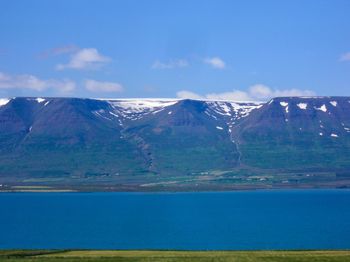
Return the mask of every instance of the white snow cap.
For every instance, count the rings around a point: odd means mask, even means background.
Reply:
[[[115,105],[131,111],[138,112],[145,110],[145,109],[162,108],[172,105],[176,104],[179,100],[170,100],[172,101],[167,100],[163,100],[159,99],[160,100],[150,99],[143,99],[145,100],[140,99],[136,99],[134,100],[130,99],[126,99],[116,100],[111,99],[108,101]]]

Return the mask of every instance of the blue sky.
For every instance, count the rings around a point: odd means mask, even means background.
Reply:
[[[151,1],[101,1],[29,1],[1,0],[0,17],[0,97],[27,96],[127,97],[182,97],[245,100],[265,100],[273,96],[296,95],[350,95],[350,0],[270,1],[193,1]]]

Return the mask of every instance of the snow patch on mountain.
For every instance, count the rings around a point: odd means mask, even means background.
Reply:
[[[237,121],[248,116],[254,109],[257,109],[263,106],[263,103],[257,102],[239,102],[217,101],[204,101],[208,106],[204,113],[216,120],[222,119],[226,120],[226,123],[229,128],[236,124]]]
[[[286,113],[289,113],[289,104],[286,102],[282,101],[281,103],[280,101],[280,105],[285,108]]]
[[[11,99],[1,98],[0,99],[0,106],[3,106],[7,104],[10,100]]]
[[[298,103],[297,105],[300,109],[305,110],[307,109],[308,104],[306,103]]]
[[[118,118],[119,116],[116,114],[112,112],[109,112],[109,114],[113,115],[113,116]]]
[[[288,105],[288,103],[283,101],[279,103],[281,104],[280,105],[283,107],[287,107]]]
[[[240,118],[248,116],[251,112],[253,110],[261,107],[262,105],[261,103],[255,102],[246,103],[232,102],[221,102],[207,101],[206,103],[211,110],[220,115],[223,115],[232,117],[236,119],[240,119]]]
[[[44,99],[39,97],[35,99],[38,103],[41,103],[47,100]]]
[[[316,106],[315,109],[317,110],[324,111],[322,112],[327,112],[327,108],[325,104],[322,105],[322,106],[318,108]]]
[[[337,101],[330,101],[330,104],[334,106],[335,108],[337,105]]]
[[[106,113],[105,110],[101,109],[100,110],[92,111],[93,114],[104,119],[111,121],[112,119],[106,116],[105,113]]]

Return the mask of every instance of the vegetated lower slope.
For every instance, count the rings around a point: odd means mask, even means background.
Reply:
[[[15,184],[66,185],[75,184],[79,186],[101,184],[113,190],[117,187],[175,187],[182,186],[189,187],[218,185],[222,187],[253,184],[255,188],[265,185],[276,186],[308,184],[318,186],[327,184],[333,186],[348,186],[350,178],[350,97],[295,97],[275,98],[266,103],[217,101],[142,99],[107,100],[71,98],[22,98],[0,99],[0,184]]]

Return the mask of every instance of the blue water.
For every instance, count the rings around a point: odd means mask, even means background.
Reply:
[[[214,193],[4,193],[0,194],[0,249],[62,248],[97,249],[174,249],[197,250],[243,250],[266,249],[350,249],[350,190],[304,190],[302,191],[257,191]]]

